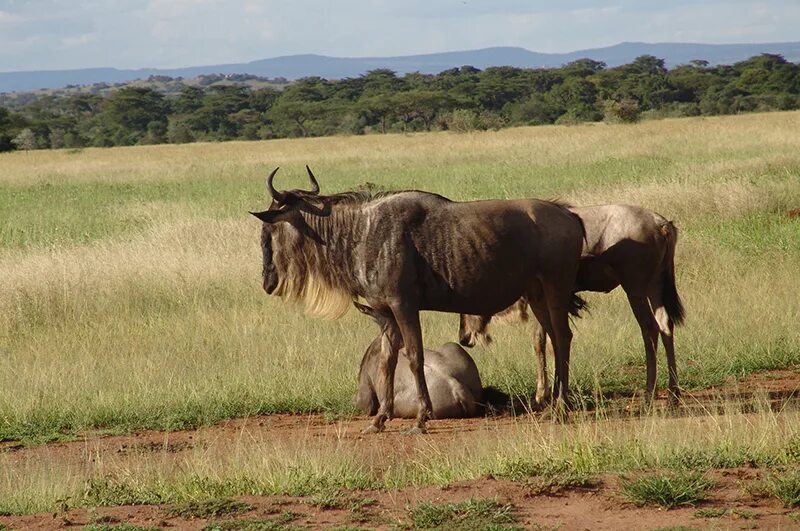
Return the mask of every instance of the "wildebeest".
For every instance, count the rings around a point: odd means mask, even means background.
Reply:
[[[433,418],[456,418],[477,416],[482,410],[483,390],[477,366],[471,357],[460,345],[450,342],[436,350],[424,349],[424,373],[432,404]],[[361,361],[358,378],[358,390],[354,401],[358,409],[370,415],[376,414],[378,409],[378,396],[383,394],[377,386],[378,367],[382,354],[382,349],[394,349],[399,351],[402,347],[402,338],[395,322],[387,316],[370,307],[355,302],[356,307],[363,313],[371,317],[379,326],[380,332],[367,349]],[[403,356],[398,358],[394,384],[394,405],[393,416],[401,418],[415,418],[418,408],[414,379],[407,358]]]
[[[560,203],[532,199],[455,202],[436,194],[416,191],[374,193],[367,191],[320,195],[318,182],[306,166],[312,190],[277,191],[272,184],[277,168],[267,177],[267,188],[273,199],[268,210],[252,213],[262,221],[263,287],[267,293],[304,302],[309,313],[336,318],[348,310],[351,301],[362,297],[369,305],[397,322],[416,385],[418,408],[414,432],[424,432],[431,413],[431,400],[425,383],[423,349],[419,314],[421,310],[490,315],[503,309],[524,295],[553,339],[556,362],[555,397],[567,400],[569,353],[572,335],[568,320],[584,234],[581,220]],[[379,374],[384,395],[368,431],[380,431],[393,412],[393,384],[398,351],[390,349],[381,356]]]
[[[679,397],[673,333],[674,327],[682,323],[685,312],[675,285],[674,261],[678,232],[674,224],[655,212],[641,207],[622,205],[601,205],[569,209],[582,219],[586,233],[586,240],[578,273],[575,291],[609,292],[621,285],[640,327],[645,346],[647,373],[647,398],[651,398],[655,392],[656,376],[656,355],[659,333],[664,346],[668,365],[670,400],[674,403]],[[537,400],[540,404],[549,400],[545,356],[546,333],[534,321],[534,346],[538,363]],[[473,346],[477,339],[488,338],[487,328],[492,316],[467,316],[461,315],[459,337],[462,345]],[[520,300],[500,314],[514,314],[526,321],[526,301]]]

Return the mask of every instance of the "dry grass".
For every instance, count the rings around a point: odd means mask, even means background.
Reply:
[[[375,329],[353,312],[333,323],[308,319],[298,309],[262,294],[259,276],[258,223],[245,212],[264,204],[263,176],[275,165],[285,166],[278,178],[280,187],[304,186],[303,164],[313,167],[327,193],[371,182],[390,188],[421,188],[459,199],[486,197],[557,196],[580,203],[631,202],[652,208],[675,220],[682,232],[678,250],[678,286],[688,309],[687,325],[676,333],[679,370],[684,387],[701,387],[754,371],[800,366],[800,280],[800,223],[786,219],[785,211],[800,205],[800,112],[670,120],[629,125],[524,128],[462,135],[444,133],[0,154],[0,438],[41,441],[89,428],[124,430],[146,427],[170,429],[213,422],[228,417],[278,411],[349,412],[358,362]],[[622,294],[591,295],[592,314],[577,322],[572,363],[576,392],[590,402],[599,391],[639,391],[644,385],[644,363],[638,330]],[[528,395],[535,380],[527,329],[497,326],[494,346],[473,351],[485,384]],[[32,499],[53,499],[86,479],[86,469],[66,470],[57,485],[43,477],[47,464],[38,472],[20,466],[0,467],[0,500],[20,480]],[[475,476],[493,459],[466,451],[452,465],[426,474],[408,464],[393,482],[403,483]],[[425,342],[434,346],[455,338],[455,316],[424,315]],[[305,448],[308,463],[360,468],[342,450]],[[252,464],[242,448],[233,470],[266,470],[287,480],[286,464]],[[527,431],[506,453],[532,455],[541,447],[526,446]],[[199,459],[209,475],[221,474],[222,456]],[[144,463],[129,464],[131,481],[149,476]],[[163,470],[168,481],[184,481]],[[376,479],[369,467],[363,477]]]
[[[800,112],[706,119],[667,120],[633,125],[524,128],[464,135],[425,134],[60,151],[3,154],[0,158],[0,213],[9,213],[0,229],[0,373],[0,437],[35,440],[90,427],[120,428],[189,426],[255,412],[327,410],[347,413],[359,357],[375,330],[352,313],[340,321],[324,322],[304,318],[299,309],[263,295],[259,286],[258,223],[245,213],[263,203],[263,174],[274,165],[287,166],[279,186],[302,186],[302,163],[312,165],[327,191],[338,191],[368,181],[391,188],[420,187],[458,198],[498,196],[559,195],[582,204],[617,201],[644,204],[676,220],[682,232],[678,252],[678,283],[689,312],[687,326],[678,332],[679,369],[685,386],[700,386],[751,371],[800,364],[800,303],[796,267],[800,254],[800,228],[782,214],[800,203]],[[590,296],[592,315],[578,322],[573,363],[577,390],[587,397],[600,390],[638,390],[643,380],[641,348],[635,323],[620,293]],[[522,327],[497,329],[494,347],[474,352],[485,382],[524,394],[530,392],[534,378],[527,333]],[[439,344],[455,337],[454,317],[428,314],[424,321],[427,343]]]

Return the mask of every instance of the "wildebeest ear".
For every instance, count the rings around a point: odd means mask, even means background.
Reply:
[[[282,210],[266,210],[268,211],[256,212],[249,212],[254,216],[264,222],[269,223],[275,223],[283,221],[290,221],[291,217],[296,214],[294,211],[288,210],[280,211]]]

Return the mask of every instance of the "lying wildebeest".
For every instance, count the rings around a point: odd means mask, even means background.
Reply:
[[[584,235],[581,220],[560,203],[530,199],[454,202],[436,194],[417,191],[374,193],[367,191],[320,196],[318,183],[307,166],[312,190],[277,191],[272,185],[277,168],[267,177],[267,187],[273,201],[267,211],[252,213],[262,221],[263,287],[267,293],[305,302],[308,312],[335,318],[347,311],[352,300],[362,297],[372,307],[396,321],[415,380],[418,404],[415,432],[424,432],[432,407],[425,380],[423,350],[419,313],[423,310],[490,315],[503,309],[524,295],[552,337],[557,367],[553,395],[566,403],[571,332],[568,318],[573,302],[573,292]],[[393,412],[393,383],[398,351],[392,348],[381,356],[379,377],[384,395],[368,431],[380,431]]]
[[[471,357],[460,345],[451,342],[445,344],[437,350],[424,349],[424,373],[432,404],[433,418],[458,418],[475,416],[482,411],[483,399],[483,390],[477,367]],[[398,351],[402,349],[402,338],[394,320],[370,307],[354,302],[359,311],[371,317],[379,326],[380,332],[367,349],[361,361],[358,379],[358,390],[354,401],[357,408],[369,415],[377,414],[379,404],[378,395],[382,396],[382,390],[378,388],[378,372],[383,350],[393,349]],[[403,356],[398,358],[394,384],[394,417],[405,418],[415,418],[418,408],[414,379],[408,359]]]
[[[683,322],[684,310],[675,285],[674,259],[678,233],[677,228],[661,215],[647,209],[625,205],[586,206],[569,208],[582,219],[586,233],[586,240],[577,277],[575,292],[584,291],[609,292],[621,285],[641,329],[646,355],[648,400],[654,395],[656,382],[656,356],[659,332],[665,348],[669,375],[670,402],[676,403],[679,396],[673,337],[673,328]],[[534,321],[534,346],[538,362],[537,401],[541,404],[549,399],[545,355],[546,333]],[[493,316],[469,316],[461,315],[459,337],[462,345],[473,346],[477,339],[490,339],[486,330]],[[526,321],[526,301],[520,300],[500,314],[514,314]]]

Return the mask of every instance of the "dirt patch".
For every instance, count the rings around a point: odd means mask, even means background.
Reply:
[[[140,506],[102,507],[95,511],[75,510],[62,513],[0,518],[0,522],[12,529],[51,529],[85,525],[93,522],[120,523],[178,529],[201,529],[209,523],[235,520],[273,522],[303,528],[323,528],[345,526],[386,529],[411,522],[408,510],[423,502],[439,505],[463,502],[469,500],[491,500],[508,508],[514,524],[527,529],[651,529],[680,526],[740,529],[754,528],[789,528],[798,525],[793,513],[768,499],[753,499],[743,494],[739,483],[743,477],[753,477],[755,472],[748,470],[726,470],[713,473],[712,478],[716,486],[709,499],[698,506],[667,510],[654,507],[637,507],[627,501],[621,493],[618,480],[611,475],[600,478],[595,487],[563,491],[556,495],[542,495],[525,483],[486,478],[439,487],[408,488],[395,491],[351,491],[339,493],[339,503],[322,506],[313,499],[282,496],[236,498],[253,508],[235,515],[212,518],[188,518],[174,515],[169,506]]]
[[[92,512],[78,509],[60,513],[0,518],[0,523],[12,529],[46,529],[100,522],[199,530],[211,520],[256,520],[282,523],[288,526],[317,528],[335,526],[386,528],[409,520],[408,508],[421,502],[452,503],[471,499],[489,499],[511,506],[518,524],[526,528],[607,529],[649,529],[672,526],[746,528],[755,525],[765,528],[788,528],[799,525],[779,503],[768,499],[755,499],[743,493],[741,482],[754,478],[760,471],[747,468],[714,472],[715,489],[701,507],[709,509],[700,517],[694,508],[668,510],[636,507],[624,498],[616,476],[601,477],[595,487],[546,489],[528,480],[516,482],[487,478],[440,487],[418,487],[389,491],[338,491],[323,499],[277,496],[235,498],[254,507],[239,514],[214,519],[174,517],[167,506],[101,507]],[[236,419],[201,429],[171,432],[146,431],[122,436],[107,436],[96,433],[84,433],[79,440],[28,447],[6,442],[1,448],[11,466],[42,458],[75,465],[116,456],[146,455],[179,461],[190,453],[234,445],[243,438],[290,443],[300,440],[332,441],[368,454],[411,456],[422,446],[442,449],[463,444],[466,439],[478,437],[503,437],[539,420],[536,414],[515,416],[510,414],[470,419],[432,420],[429,434],[422,437],[402,434],[414,421],[398,419],[391,421],[383,434],[363,436],[360,431],[369,423],[366,417],[330,421],[319,415],[290,415],[286,414]],[[708,414],[720,400],[748,402],[765,396],[779,408],[796,399],[800,388],[800,370],[783,370],[758,374],[714,388],[686,393],[679,415]],[[640,414],[623,398],[614,408],[633,417]],[[666,408],[666,399],[661,397],[656,407]]]

